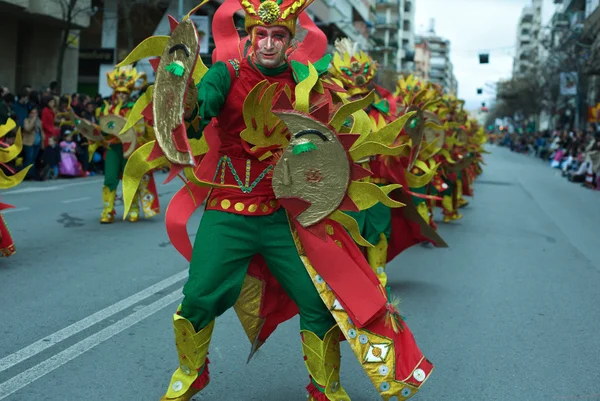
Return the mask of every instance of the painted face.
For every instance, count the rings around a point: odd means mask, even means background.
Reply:
[[[117,102],[119,101],[124,104],[125,103],[128,101],[129,97],[129,96],[127,93],[123,92],[119,92],[116,94],[116,98]]]
[[[286,28],[277,26],[269,27],[258,26],[252,29],[252,46],[255,56],[255,61],[260,65],[267,68],[275,68],[285,64],[285,54],[290,45],[291,39],[291,34]]]

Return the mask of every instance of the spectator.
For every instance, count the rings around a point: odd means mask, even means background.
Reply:
[[[44,146],[48,145],[49,138],[55,138],[55,143],[59,135],[59,130],[55,127],[56,119],[56,100],[52,97],[45,97],[43,100],[44,107],[42,111],[42,126],[44,137]]]
[[[25,92],[21,92],[18,97],[17,102],[13,106],[13,110],[16,116],[16,121],[19,127],[24,127],[24,120],[28,117],[30,108],[29,99],[29,95]]]
[[[59,164],[61,156],[61,152],[59,144],[57,142],[57,136],[53,136],[48,139],[48,146],[44,149],[43,159],[45,166],[43,174],[42,174],[45,179],[54,179],[58,178],[59,170]]]
[[[35,163],[38,155],[43,146],[43,134],[41,121],[39,117],[37,108],[34,108],[29,111],[28,117],[24,119],[24,124],[22,134],[23,139],[24,167],[32,165],[27,174],[27,178],[32,178],[37,176],[35,167]]]
[[[63,139],[60,143],[60,151],[59,174],[62,176],[69,176],[71,177],[84,175],[78,160],[77,161],[76,153],[77,145],[73,140],[72,127],[64,125],[61,131]]]
[[[14,118],[13,108],[14,100],[15,96],[9,93],[5,93],[0,100],[0,125],[5,124],[9,118]]]

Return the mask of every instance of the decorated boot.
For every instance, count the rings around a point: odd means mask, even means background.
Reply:
[[[367,249],[367,259],[369,264],[373,270],[376,274],[382,286],[386,288],[387,282],[387,276],[385,270],[387,260],[388,242],[385,234],[381,233],[379,243],[372,247]]]
[[[214,326],[214,321],[198,332],[196,332],[191,322],[178,314],[174,314],[174,326],[176,345],[179,357],[180,366],[174,373],[172,377],[166,394],[162,397],[160,401],[188,401],[209,384],[209,372],[208,367],[209,361],[207,357],[210,342]]]
[[[442,220],[446,223],[461,219],[463,216],[455,210],[452,197],[453,196],[445,195],[442,201],[444,219]]]
[[[104,207],[101,216],[100,222],[103,224],[109,224],[114,222],[115,218],[115,213],[114,206],[116,195],[116,190],[111,190],[107,187],[103,187],[103,191],[102,193],[103,197],[103,201]]]
[[[311,382],[307,387],[309,401],[350,401],[350,398],[340,384],[340,365],[341,361],[340,346],[341,331],[337,325],[328,331],[323,340],[313,333],[305,330],[301,331],[302,345],[305,363],[310,375]]]
[[[134,196],[130,209],[129,213],[128,218],[130,222],[135,222],[139,221],[139,216],[140,212],[139,207],[139,190]]]

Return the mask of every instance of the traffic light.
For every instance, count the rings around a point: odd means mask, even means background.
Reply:
[[[479,56],[479,63],[482,64],[489,64],[489,54],[487,53],[480,53]]]
[[[481,88],[477,88],[477,94],[480,95],[483,93],[483,89]]]

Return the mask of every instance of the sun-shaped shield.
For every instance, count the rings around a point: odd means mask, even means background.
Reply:
[[[123,155],[127,158],[136,149],[137,141],[137,133],[133,127],[123,133],[119,134],[126,124],[127,120],[119,115],[110,114],[105,116],[100,116],[99,123],[102,132],[117,137],[123,145]]]
[[[282,201],[298,202],[300,213],[295,218],[304,227],[309,227],[320,222],[329,216],[339,207],[347,193],[351,175],[351,162],[345,149],[336,136],[326,125],[306,115],[294,112],[277,112],[277,116],[286,124],[290,133],[290,142],[274,169],[272,183],[276,197]]]

